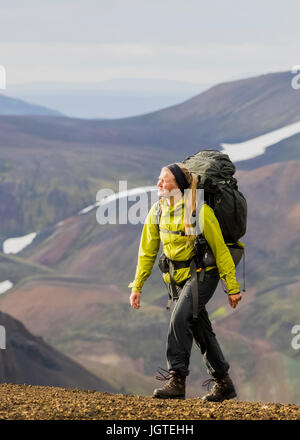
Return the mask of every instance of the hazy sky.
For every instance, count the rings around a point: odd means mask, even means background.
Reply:
[[[270,72],[288,70],[300,63],[299,36],[300,0],[217,0],[64,0],[0,0],[0,64],[6,68],[7,84],[41,81],[64,81],[88,83],[117,78],[144,78],[181,80],[204,84],[211,84]]]

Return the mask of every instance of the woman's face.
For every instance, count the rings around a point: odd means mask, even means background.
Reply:
[[[158,190],[158,196],[165,196],[172,195],[171,191],[177,189],[178,189],[175,178],[171,171],[167,168],[162,168],[157,184]]]

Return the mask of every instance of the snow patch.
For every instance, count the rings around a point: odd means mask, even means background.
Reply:
[[[138,195],[147,192],[157,191],[157,186],[147,186],[143,187],[135,188],[132,189],[120,192],[107,197],[103,200],[100,201],[95,204],[98,206],[102,206],[118,199],[123,198],[129,197],[134,195]]]
[[[13,283],[9,280],[4,280],[6,281],[0,282],[0,294],[2,294],[13,287]]]
[[[95,208],[99,206],[103,206],[112,202],[119,199],[128,197],[141,194],[146,192],[150,192],[157,191],[157,186],[147,186],[143,187],[140,187],[131,189],[117,193],[111,195],[99,201],[94,204],[82,209],[78,214],[80,215],[85,214]]]
[[[258,156],[263,154],[266,148],[277,143],[294,135],[300,133],[300,121],[275,130],[260,136],[241,143],[231,144],[224,143],[220,144],[223,148],[223,153],[228,154],[231,160],[234,162],[250,159]]]
[[[3,242],[3,253],[7,254],[11,253],[16,254],[22,250],[27,246],[33,241],[37,234],[38,233],[34,232],[24,236],[11,238],[8,239]]]
[[[81,214],[85,214],[95,208],[96,204],[92,204],[94,205],[89,205],[88,207],[84,208],[80,211],[79,212],[78,214],[81,215]]]

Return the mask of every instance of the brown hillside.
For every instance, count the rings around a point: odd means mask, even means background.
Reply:
[[[232,401],[227,401],[220,403],[204,402],[197,398],[182,400],[176,399],[161,400],[138,396],[106,393],[94,391],[86,391],[74,389],[21,385],[0,384],[0,419],[29,419],[34,420],[57,419],[104,420],[242,420],[300,420],[300,406],[290,404],[284,405],[275,403]]]
[[[104,381],[93,375],[69,357],[65,355],[48,344],[40,337],[31,334],[21,322],[9,315],[0,311],[0,323],[5,329],[5,349],[1,346],[0,355],[0,382],[3,383],[9,382],[17,384],[28,384],[46,386],[75,387],[76,386],[83,389],[92,388],[103,391],[115,392],[117,390]]]

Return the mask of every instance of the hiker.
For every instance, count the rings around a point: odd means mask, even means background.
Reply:
[[[212,208],[205,202],[202,207],[204,213],[202,217],[202,234],[213,254],[215,264],[200,268],[195,259],[195,235],[186,234],[193,222],[187,222],[183,212],[187,209],[194,212],[196,196],[197,176],[189,171],[183,163],[174,163],[162,168],[157,184],[161,214],[159,226],[157,222],[157,202],[152,206],[146,218],[141,237],[135,279],[129,285],[132,289],[130,297],[130,305],[135,309],[139,309],[142,288],[151,272],[162,241],[163,247],[163,255],[169,265],[164,271],[164,261],[160,262],[160,267],[163,272],[163,277],[168,287],[169,297],[175,300],[169,326],[166,351],[168,370],[160,369],[157,379],[169,381],[161,388],[154,389],[153,398],[185,398],[185,390],[186,378],[189,374],[189,364],[193,338],[201,350],[208,373],[212,376],[203,385],[214,383],[212,390],[202,399],[216,402],[236,397],[236,391],[228,373],[229,365],[222,352],[213,329],[205,306],[215,292],[220,278],[226,283],[229,305],[235,309],[242,297],[239,288],[240,284],[236,281],[234,261],[225,243],[219,223]],[[190,197],[184,198],[185,189],[190,189]],[[168,218],[168,223],[163,222],[164,218]]]

